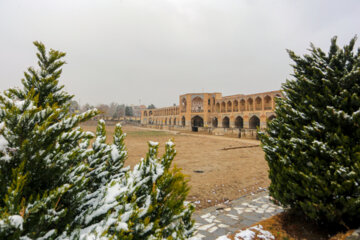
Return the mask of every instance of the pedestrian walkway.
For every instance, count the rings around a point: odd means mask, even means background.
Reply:
[[[283,211],[281,207],[275,205],[271,202],[267,190],[253,195],[249,195],[233,201],[228,205],[219,205],[204,209],[194,213],[193,218],[195,221],[195,227],[197,231],[192,239],[212,240],[229,233],[233,233],[243,228],[248,227],[261,220],[266,219]]]

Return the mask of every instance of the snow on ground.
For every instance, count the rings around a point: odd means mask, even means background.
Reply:
[[[246,229],[245,230],[241,230],[235,234],[234,239],[235,240],[252,240],[258,238],[258,239],[269,240],[275,239],[275,237],[269,232],[265,230],[262,229],[264,228],[260,225],[257,225]],[[231,238],[230,238],[225,235],[217,238],[216,240],[231,240]]]

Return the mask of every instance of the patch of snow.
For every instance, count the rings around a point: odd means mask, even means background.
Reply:
[[[38,238],[38,240],[44,240],[48,239],[54,235],[55,233],[56,235],[56,231],[53,229],[48,232],[42,237]]]
[[[221,236],[216,239],[217,240],[232,240],[226,236]]]
[[[149,141],[150,146],[154,147],[159,145],[159,143],[157,142]]]
[[[246,229],[245,230],[241,230],[237,233],[235,234],[234,239],[235,240],[253,240],[257,238],[265,240],[272,240],[276,238],[268,231],[264,230],[262,226],[261,225],[257,225]],[[232,239],[224,235],[217,238],[216,240],[229,240]]]
[[[23,100],[21,101],[19,100],[14,102],[15,106],[19,109],[23,109],[23,107],[25,103],[25,101]]]
[[[255,235],[255,232],[254,232],[249,229],[244,229],[246,230],[243,230],[236,234],[235,237],[236,240],[240,239],[245,240],[250,240],[254,239]]]
[[[111,153],[111,157],[113,161],[114,161],[120,158],[120,155],[118,149],[117,150],[116,146],[112,145],[111,147],[112,147]]]
[[[174,144],[170,139],[167,143],[166,141],[166,145],[170,147],[174,146]]]
[[[3,152],[5,151],[8,145],[8,141],[5,139],[3,135],[0,135],[0,151]]]
[[[23,228],[23,218],[19,215],[11,215],[13,216],[9,216],[9,218],[8,218],[10,222],[10,224],[16,228],[19,228],[21,231]]]

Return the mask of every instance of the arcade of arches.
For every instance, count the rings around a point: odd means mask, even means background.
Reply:
[[[141,122],[143,125],[164,126],[192,129],[194,127],[198,128],[227,129],[254,129],[266,127],[267,122],[275,118],[274,107],[275,109],[275,98],[282,97],[281,91],[272,91],[268,92],[246,95],[241,94],[223,97],[221,93],[190,93],[179,96],[179,106],[174,106],[155,109],[146,109],[141,112]]]

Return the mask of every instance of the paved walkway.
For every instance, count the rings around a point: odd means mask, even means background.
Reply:
[[[232,233],[245,227],[248,227],[257,222],[277,214],[283,211],[281,207],[277,206],[269,201],[268,191],[263,192],[248,196],[233,201],[228,205],[221,205],[215,206],[195,212],[192,217],[196,220],[195,227],[197,231],[192,239],[213,240],[220,236]]]

